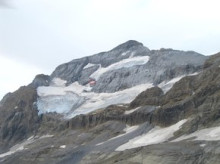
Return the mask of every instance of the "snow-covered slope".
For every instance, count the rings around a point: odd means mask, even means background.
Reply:
[[[175,132],[180,129],[180,127],[188,120],[182,120],[177,123],[169,127],[164,128],[156,127],[151,130],[145,134],[136,137],[131,140],[123,145],[122,145],[115,150],[118,151],[122,151],[127,149],[131,149],[133,148],[145,146],[155,144],[161,143],[167,141],[172,137],[173,137],[174,132]]]
[[[102,109],[110,105],[123,104],[129,103],[134,100],[137,95],[146,90],[154,86],[154,85],[149,83],[137,85],[130,88],[112,93],[96,93],[92,91],[92,87],[88,84],[84,86],[79,84],[78,81],[66,86],[66,81],[58,78],[54,78],[51,82],[51,86],[43,86],[37,88],[37,92],[39,97],[37,102],[39,114],[43,113],[54,112],[65,115],[66,118],[71,118],[77,115],[86,114],[93,111],[98,109]],[[166,92],[170,90],[174,84],[187,75],[182,76],[178,77],[166,82],[165,81],[158,85],[162,89]],[[125,114],[130,114],[134,110],[125,112]],[[191,76],[196,74],[190,74]]]
[[[73,60],[67,63],[58,66],[52,74],[50,79],[59,78],[64,80],[67,82],[67,86],[77,81],[80,85],[85,85],[89,82],[90,78],[96,79],[96,85],[92,87],[92,91],[100,93],[106,92],[111,93],[125,89],[130,88],[137,85],[148,83],[153,83],[155,86],[165,81],[171,80],[174,78],[200,71],[206,57],[202,55],[192,51],[181,51],[169,49],[154,50],[150,50],[142,44],[136,41],[129,41],[124,43],[109,51],[97,54],[79,59]]]
[[[153,86],[152,84],[144,84],[135,86],[131,88],[120,91],[113,93],[97,93],[89,91],[91,87],[87,85],[85,86],[80,85],[76,82],[68,86],[64,86],[65,82],[66,81],[56,78],[51,82],[54,83],[50,86],[38,87],[37,92],[39,96],[37,104],[39,109],[40,113],[53,112],[64,114],[69,118],[73,117],[80,114],[85,114],[98,109],[104,108],[110,105],[116,104],[127,103],[131,102],[138,94],[147,89]]]

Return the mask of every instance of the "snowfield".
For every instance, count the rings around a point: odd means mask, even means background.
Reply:
[[[79,85],[77,81],[69,86],[65,86],[65,81],[57,78],[53,80],[53,85],[45,87],[38,87],[37,91],[39,98],[37,102],[39,113],[55,112],[63,114],[68,118],[71,118],[77,115],[84,114],[91,112],[98,109],[104,108],[110,105],[116,104],[127,103],[131,102],[138,94],[147,89],[153,87],[153,84],[144,84],[135,86],[131,88],[113,93],[102,93],[86,92],[91,87]]]
[[[173,137],[174,132],[175,132],[181,128],[181,126],[188,120],[184,119],[186,120],[182,120],[175,124],[169,127],[164,128],[158,127],[156,127],[151,130],[147,133],[129,140],[130,141],[120,146],[115,150],[117,151],[123,151],[127,149],[130,149],[144,146],[161,143],[167,141],[172,137]]]
[[[210,128],[199,130],[191,134],[182,136],[174,140],[173,142],[176,142],[188,139],[189,140],[199,140],[214,141],[220,140],[220,127],[212,127],[214,128]]]
[[[101,67],[101,65],[99,65],[99,69],[93,73],[90,77],[95,79],[98,80],[101,76],[103,74],[109,71],[110,71],[123,68],[127,68],[139,65],[143,65],[147,63],[149,60],[149,56],[137,56],[139,57],[134,57],[122,60],[119,62],[113,64],[107,67]]]

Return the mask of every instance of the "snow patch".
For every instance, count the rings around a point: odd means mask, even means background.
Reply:
[[[66,145],[61,145],[60,148],[65,149],[66,147]]]
[[[160,87],[163,91],[165,93],[169,91],[173,86],[176,82],[180,81],[183,77],[190,76],[194,76],[198,74],[199,74],[199,72],[195,72],[195,73],[187,75],[185,75],[174,78],[171,80],[167,82],[168,81],[164,81],[157,86]]]
[[[57,86],[55,87],[61,86],[59,87],[65,86],[67,82],[66,81],[59,78],[54,78],[51,82],[51,86]]]
[[[34,142],[34,138],[32,137],[31,137],[25,141],[10,148],[11,149],[7,152],[2,154],[0,154],[0,158],[2,158],[13,154],[20,151],[25,150],[24,146],[25,148],[25,146]]]
[[[98,146],[104,144],[106,142],[102,142],[97,144],[95,145]]]
[[[132,52],[130,56],[129,57],[129,58],[133,58],[135,54],[135,52]]]
[[[186,76],[195,76],[199,74],[201,72],[197,72],[193,73]]]
[[[109,141],[113,140],[117,138],[122,137],[136,130],[140,127],[139,125],[133,126],[129,126],[127,125],[125,129],[122,130],[126,133],[121,134],[110,139],[104,142],[102,142],[95,145],[98,146],[103,144]]]
[[[208,128],[200,130],[197,131],[193,133],[188,135],[184,135],[174,140],[173,142],[176,142],[188,139],[195,140],[199,140],[214,141],[220,140],[220,127],[215,127],[211,128]]]
[[[99,65],[99,69],[93,73],[90,77],[95,79],[98,80],[102,74],[106,73],[106,72],[119,69],[123,68],[127,68],[139,65],[143,65],[147,63],[149,60],[149,56],[137,56],[139,57],[134,57],[122,60],[107,67],[101,67],[101,65]]]
[[[139,109],[141,108],[139,107],[136,108],[128,111],[124,111],[126,112],[123,114],[127,115],[132,113],[138,110]]]
[[[27,139],[28,141],[34,139],[34,136],[32,136]]]
[[[121,55],[121,56],[125,56],[131,51],[125,51],[127,52],[123,52]]]
[[[124,133],[110,139],[110,140],[114,140],[113,139],[121,137],[128,134],[129,133],[130,133],[138,129],[139,127],[139,125],[133,126],[129,126],[127,125],[125,129],[122,130],[126,133]]]
[[[83,69],[86,69],[97,65],[97,64],[88,63]]]
[[[47,134],[42,136],[38,139],[50,138],[54,136],[54,135]]]
[[[139,128],[139,125],[133,126],[128,126],[128,124],[124,130],[122,130],[126,133],[124,134],[119,135],[122,136],[128,133],[130,133],[134,131],[138,128]]]
[[[173,137],[173,133],[180,129],[180,127],[188,120],[184,119],[186,120],[182,120],[175,124],[171,126],[166,128],[156,127],[151,130],[147,133],[129,140],[130,141],[120,146],[115,150],[117,151],[123,151],[127,149],[130,149],[144,146],[161,143],[167,141],[172,137]]]
[[[50,134],[42,136],[41,137],[35,136],[36,137],[32,136],[30,137],[26,140],[25,141],[15,145],[16,146],[11,147],[9,151],[5,153],[1,154],[0,153],[0,158],[4,158],[5,157],[13,154],[20,151],[28,149],[24,147],[26,146],[33,143],[34,142],[35,142],[40,139],[51,137],[53,137],[53,135],[48,135]]]
[[[200,144],[200,147],[205,147],[207,145],[205,144]]]
[[[173,86],[173,85],[184,77],[186,76],[181,76],[179,77],[173,78],[173,79],[167,82],[165,82],[165,81],[159,84],[158,87],[160,87],[163,91],[165,93],[169,91]]]

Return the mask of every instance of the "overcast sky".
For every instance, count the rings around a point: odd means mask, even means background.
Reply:
[[[31,82],[35,75],[39,73],[49,74],[60,64],[71,60],[77,58],[94,54],[103,51],[109,50],[121,43],[133,39],[141,42],[150,49],[169,48],[184,50],[193,50],[206,55],[214,54],[220,50],[220,12],[219,8],[220,4],[220,0],[0,0],[0,99],[5,92],[13,91],[22,85],[26,85]]]

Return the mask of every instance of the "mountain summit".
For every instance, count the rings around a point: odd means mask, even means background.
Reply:
[[[116,49],[114,50],[118,49],[122,49],[127,50],[131,48],[132,47],[143,46],[143,44],[137,41],[133,40],[130,40],[126,42],[122,44],[121,44],[113,49],[113,50]]]
[[[131,40],[120,45],[109,51],[70,61],[57,67],[51,75],[37,75],[30,85],[22,87],[15,92],[6,95],[0,103],[0,163],[60,163],[119,163],[145,163],[150,164],[159,163],[191,163],[220,163],[218,150],[220,137],[219,122],[219,89],[220,54],[207,57],[192,51],[182,51],[170,49],[150,50],[141,43]]]
[[[187,52],[168,49],[167,50],[151,51],[140,43],[136,41],[128,41],[107,52],[97,54],[68,62],[57,67],[50,77],[50,82],[45,77],[45,82],[41,83],[45,85],[47,80],[50,86],[37,87],[39,97],[37,102],[39,110],[44,113],[47,112],[55,112],[63,114],[68,118],[73,116],[90,112],[97,109],[109,106],[114,104],[127,103],[134,99],[140,92],[145,90],[149,87],[156,86],[160,86],[166,93],[172,85],[172,79],[179,78],[200,71],[204,62],[207,57],[192,51]]]

